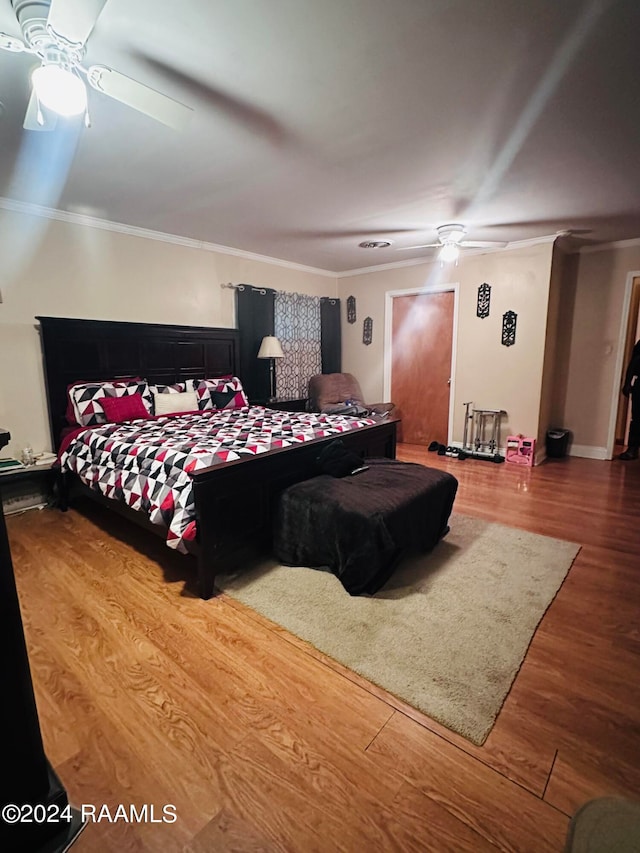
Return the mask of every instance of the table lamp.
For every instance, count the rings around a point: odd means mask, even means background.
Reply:
[[[285,357],[281,345],[277,337],[271,335],[263,337],[257,357],[261,359],[270,359],[270,400],[275,400],[275,359]]]

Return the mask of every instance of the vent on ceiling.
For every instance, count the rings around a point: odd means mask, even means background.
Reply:
[[[373,241],[364,241],[358,244],[360,248],[371,249],[384,248],[388,247],[392,245],[391,241],[381,240],[383,241]]]

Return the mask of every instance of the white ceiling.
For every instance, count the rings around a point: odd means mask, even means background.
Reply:
[[[333,271],[342,271],[430,255],[428,250],[397,252],[398,248],[433,241],[438,223],[463,221],[472,240],[518,241],[571,230],[577,245],[640,238],[640,3],[632,0],[250,0],[109,0],[88,42],[87,63],[104,63],[193,106],[195,114],[186,132],[176,132],[96,92],[89,91],[92,127],[44,133],[22,131],[22,122],[29,94],[28,74],[35,57],[0,52],[0,196],[200,240]],[[0,30],[21,36],[9,0],[0,0]],[[367,251],[356,247],[364,239],[392,239],[390,249]]]

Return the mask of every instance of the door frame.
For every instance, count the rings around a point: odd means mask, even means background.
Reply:
[[[613,459],[615,447],[615,437],[621,377],[626,365],[624,364],[626,340],[628,328],[634,278],[640,277],[640,270],[627,272],[619,335],[610,413],[608,435],[605,458],[609,460]]]
[[[454,296],[452,332],[452,346],[450,376],[450,391],[447,435],[447,445],[452,445],[452,433],[454,414],[455,388],[455,372],[457,348],[459,300],[459,282],[453,282],[399,290],[387,291],[385,295],[383,364],[383,379],[384,399],[391,400],[392,335],[393,300],[397,297],[440,293],[445,292],[453,292]]]

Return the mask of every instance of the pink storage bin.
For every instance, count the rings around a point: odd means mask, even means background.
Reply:
[[[509,463],[533,467],[535,458],[535,449],[536,441],[534,438],[518,435],[516,436],[508,436],[506,442],[506,449],[505,460]]]

